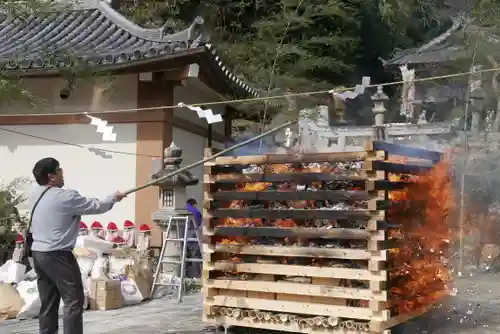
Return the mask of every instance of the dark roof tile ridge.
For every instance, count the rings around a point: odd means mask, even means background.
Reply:
[[[171,34],[166,34],[166,29],[165,25],[159,28],[144,28],[132,22],[114,9],[104,0],[92,0],[96,2],[96,8],[112,22],[132,35],[152,42],[163,43],[176,42],[180,41],[185,42],[189,45],[200,39],[202,34],[196,34],[196,27],[203,25],[204,21],[201,17],[197,17],[191,25],[191,26],[184,30]]]

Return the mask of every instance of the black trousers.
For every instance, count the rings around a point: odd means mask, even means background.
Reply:
[[[64,306],[63,326],[64,334],[83,334],[83,322],[84,292],[80,269],[76,259],[71,251],[62,251],[40,252],[33,251],[34,269],[38,276],[37,284],[41,302],[41,307],[39,317],[39,322],[40,334],[58,334],[58,313],[61,299],[63,300]]]

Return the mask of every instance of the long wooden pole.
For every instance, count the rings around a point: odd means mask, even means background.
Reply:
[[[151,181],[145,184],[131,189],[124,192],[125,196],[130,194],[160,183],[180,173],[191,169],[224,155],[229,152],[233,151],[274,133],[290,126],[298,122],[298,120],[293,120],[280,125],[276,127],[244,141],[230,147],[202,160],[196,162],[181,168],[160,178]]]

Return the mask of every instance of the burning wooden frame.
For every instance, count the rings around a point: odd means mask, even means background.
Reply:
[[[392,327],[426,311],[446,294],[448,278],[446,260],[449,239],[447,221],[451,200],[443,197],[451,183],[441,153],[373,141],[364,152],[297,154],[227,157],[220,157],[205,165],[204,260],[204,320],[213,324],[271,329],[299,333],[387,333]]]

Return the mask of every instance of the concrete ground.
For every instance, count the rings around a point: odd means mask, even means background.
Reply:
[[[452,287],[454,296],[449,297],[438,307],[425,315],[396,328],[393,332],[399,334],[411,334],[415,333],[432,334],[481,334],[500,333],[500,274],[471,274],[466,277],[461,277],[456,279]]]
[[[103,311],[86,311],[84,314],[84,334],[165,334],[169,333],[182,334],[198,334],[204,331],[205,326],[201,321],[202,299],[200,295],[185,296],[183,303],[178,304],[175,298],[173,299],[166,298],[158,299],[138,305],[115,310]],[[0,334],[33,334],[38,333],[38,323],[36,319],[23,321],[9,320],[0,324]],[[62,328],[62,322],[59,327]]]
[[[456,295],[451,297],[438,308],[415,320],[397,328],[393,333],[404,334],[487,334],[500,333],[500,274],[482,274],[457,279],[455,283]],[[85,326],[85,334],[164,334],[170,333],[183,334],[201,334],[209,331],[201,321],[202,300],[200,295],[186,296],[182,304],[177,304],[175,299],[160,299],[139,305],[111,311],[87,311],[84,316]],[[10,320],[0,324],[0,334],[32,334],[37,333],[37,320],[20,321]],[[263,333],[262,331],[239,329],[237,333],[246,334]]]

